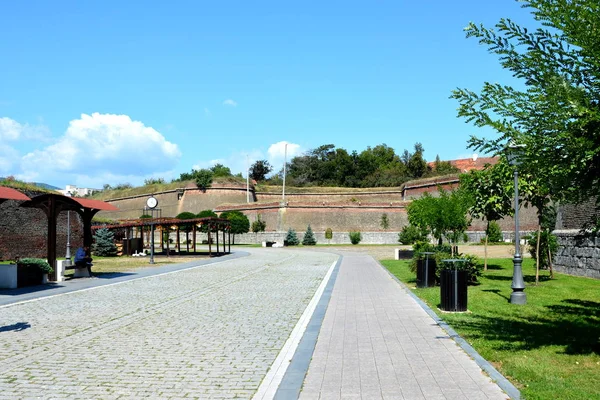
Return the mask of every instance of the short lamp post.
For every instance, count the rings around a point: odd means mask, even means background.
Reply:
[[[70,241],[71,231],[70,214],[70,210],[67,210],[67,237],[66,250],[65,259],[66,261],[66,265],[72,265],[71,262],[71,245]],[[72,197],[71,191],[64,194],[68,197]]]
[[[510,297],[510,304],[526,304],[527,301],[526,297],[525,288],[522,271],[522,261],[523,261],[520,250],[519,214],[518,174],[518,168],[521,163],[524,149],[525,146],[511,142],[507,148],[507,158],[509,165],[514,166],[514,179],[515,195],[514,199],[515,209],[514,217],[515,225],[515,254],[513,260],[514,265],[512,283],[511,287],[513,291]]]

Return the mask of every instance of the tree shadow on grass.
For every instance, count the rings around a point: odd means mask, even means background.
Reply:
[[[509,297],[505,296],[506,295],[501,294],[501,290],[497,289],[484,289],[483,292],[489,292],[494,293],[503,298],[507,300],[508,301],[510,300]]]
[[[488,270],[502,270],[506,268],[496,264],[488,264],[487,267]]]
[[[506,317],[501,315],[489,316],[475,316],[468,320],[457,320],[452,323],[459,330],[464,329],[470,338],[475,339],[480,338],[497,342],[496,349],[511,351],[528,350],[551,346],[559,346],[563,348],[563,352],[570,355],[595,353],[600,355],[600,303],[575,299],[565,299],[560,304],[547,306],[547,311],[540,316],[525,315],[521,316]]]

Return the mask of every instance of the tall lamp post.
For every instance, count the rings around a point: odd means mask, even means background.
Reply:
[[[514,179],[515,195],[514,199],[515,209],[514,217],[515,225],[515,254],[513,260],[514,267],[512,283],[511,287],[513,291],[510,297],[510,303],[515,304],[526,304],[527,301],[526,297],[525,288],[522,271],[522,258],[520,250],[519,214],[518,176],[518,168],[520,164],[525,146],[511,142],[507,148],[507,158],[509,165],[514,166]]]
[[[66,261],[66,265],[71,265],[71,250],[70,235],[71,231],[70,218],[70,210],[68,210],[67,213],[67,235],[66,252],[65,257]],[[69,197],[73,197],[71,192],[66,192],[65,196]]]

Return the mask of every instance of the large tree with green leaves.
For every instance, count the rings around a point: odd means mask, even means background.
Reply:
[[[471,138],[470,147],[488,152],[500,153],[511,139],[526,146],[525,163],[542,182],[547,182],[551,193],[571,201],[579,201],[592,197],[600,198],[600,2],[596,0],[523,0],[523,6],[530,9],[538,27],[529,30],[508,19],[501,19],[493,29],[471,23],[466,29],[466,36],[475,38],[491,52],[497,55],[502,67],[512,72],[523,85],[518,87],[486,82],[479,93],[466,89],[456,89],[451,96],[460,103],[458,115],[480,127],[492,127],[499,135],[494,139]]]
[[[407,207],[408,219],[411,225],[424,229],[431,233],[438,241],[439,246],[443,243],[444,238],[448,239],[451,243],[456,244],[469,226],[470,220],[467,214],[470,205],[468,196],[461,190],[457,190],[450,192],[440,188],[437,198],[426,192],[421,198],[412,201]]]
[[[235,244],[235,235],[238,234],[248,233],[250,229],[250,223],[248,217],[240,211],[235,210],[231,211],[226,211],[220,214],[220,218],[226,219],[230,221],[231,227],[230,231],[233,236],[233,244]]]
[[[267,160],[258,160],[254,162],[250,168],[249,175],[251,178],[258,182],[265,181],[266,177],[273,169],[273,168]]]
[[[490,222],[499,220],[513,212],[512,199],[513,187],[512,170],[503,159],[497,165],[489,166],[483,170],[473,170],[466,174],[460,175],[460,181],[461,187],[467,195],[471,197],[469,212],[473,218],[482,218],[487,222],[484,250],[484,270],[487,270],[487,257],[488,235]]]

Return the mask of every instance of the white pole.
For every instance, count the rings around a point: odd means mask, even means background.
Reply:
[[[285,203],[285,190],[286,174],[287,154],[287,143],[285,143],[284,157],[283,180],[283,181],[282,202]]]
[[[251,202],[249,200],[249,166],[248,155],[246,155],[247,162],[246,164],[247,182],[247,203]]]

